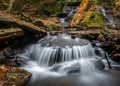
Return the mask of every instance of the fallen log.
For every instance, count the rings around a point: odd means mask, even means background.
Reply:
[[[20,37],[24,35],[24,31],[22,29],[18,28],[9,28],[7,29],[0,29],[0,42],[7,40],[10,40],[11,39]]]
[[[43,27],[39,27],[27,22],[14,19],[0,18],[0,26],[1,24],[13,27],[17,27],[23,29],[25,31],[29,31],[35,33],[46,33],[46,29],[45,31]]]

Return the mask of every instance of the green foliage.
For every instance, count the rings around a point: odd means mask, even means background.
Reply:
[[[10,5],[10,0],[0,0],[1,5],[7,7],[11,6]],[[16,0],[13,0],[14,3]]]
[[[113,4],[113,0],[97,0],[97,4],[100,4],[98,5],[105,3],[109,3]]]
[[[9,6],[9,0],[0,0],[0,3],[4,6]]]
[[[89,13],[86,17],[86,19],[82,22],[85,22],[87,25],[92,26],[98,26],[104,24],[105,22],[103,14],[102,14],[99,12],[93,12]]]
[[[66,9],[67,4],[67,0],[58,0],[60,1],[56,0],[52,0],[54,1],[50,3],[45,3],[44,6],[43,12],[44,11],[50,14],[51,15],[58,14],[56,13],[64,12]]]

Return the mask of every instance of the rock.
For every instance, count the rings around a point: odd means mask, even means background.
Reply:
[[[27,57],[22,55],[18,55],[14,56],[16,57],[16,63],[19,65],[25,64],[26,62],[30,60],[31,59]]]
[[[1,76],[0,81],[0,85],[3,86],[21,86],[25,84],[29,79],[32,75],[30,75],[32,74],[28,72],[23,69],[18,68],[10,66],[2,65],[0,65],[0,78]]]
[[[103,35],[101,34],[100,33],[97,39],[102,42],[106,40],[105,39]]]
[[[40,19],[35,21],[34,20],[33,24],[40,27],[44,27],[48,30],[46,31],[51,31],[55,30],[58,31],[62,31],[63,29],[63,27],[62,26],[51,21],[46,20],[42,20]]]
[[[89,29],[91,30],[87,30],[75,31],[69,31],[68,33],[72,35],[80,36],[80,38],[86,39],[90,41],[97,40],[98,40],[98,37],[100,33],[100,30],[95,30]]]
[[[120,38],[117,38],[115,42],[117,43],[115,44],[120,44]]]
[[[67,17],[67,13],[61,13],[57,15],[58,17],[63,18]]]
[[[81,35],[81,38],[86,39],[90,41],[92,41],[94,38],[95,37],[88,34],[83,34],[85,35]]]
[[[100,46],[100,48],[101,48],[109,54],[111,54],[113,51],[114,50],[116,49],[115,45],[113,43],[107,42],[106,43],[102,43]]]
[[[120,54],[115,54],[111,57],[112,59],[113,60],[117,62],[120,62]]]
[[[67,63],[63,64],[65,63],[61,64],[63,63],[59,64],[55,64],[52,68],[51,70],[54,71],[61,73],[72,74],[81,72],[80,71],[80,64],[79,63],[75,63],[71,65],[68,64],[70,63],[65,64]]]
[[[0,60],[5,59],[5,56],[0,54]]]
[[[12,57],[12,52],[11,48],[8,47],[8,48],[3,49],[3,51],[5,55],[6,59],[13,59],[14,57],[13,55]]]
[[[96,68],[100,69],[98,70],[103,70],[105,67],[104,63],[101,61],[97,62],[96,60],[95,64]]]

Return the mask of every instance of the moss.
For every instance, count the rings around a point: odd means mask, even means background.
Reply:
[[[104,24],[105,24],[105,22],[103,14],[102,14],[99,12],[91,12],[87,13],[87,14],[82,22],[86,23],[88,26],[100,26]]]
[[[56,0],[54,0],[50,3],[46,3],[48,2],[44,3],[44,8],[43,6],[44,10],[43,8],[44,13],[48,13],[47,14],[49,13],[49,15],[54,15],[65,11],[66,9],[67,4],[67,0],[58,0],[60,1]]]
[[[113,4],[113,0],[97,0],[97,4],[100,5],[101,4],[108,3]]]
[[[2,3],[2,5],[8,7],[9,5],[9,0],[0,0],[0,3]]]

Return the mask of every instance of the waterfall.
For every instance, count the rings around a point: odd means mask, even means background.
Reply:
[[[115,23],[114,25],[114,20],[113,19],[110,15],[109,13],[109,15],[105,12],[108,12],[101,6],[100,8],[102,13],[105,17],[108,23],[109,24],[110,24],[114,27],[116,27]]]
[[[66,26],[70,25],[66,22],[68,18],[70,18],[73,14],[74,16],[74,13],[79,9],[78,5],[77,7],[70,7],[68,5],[66,10],[67,16],[63,18],[60,18],[59,20],[60,24],[64,26],[64,27],[68,27]]]
[[[47,69],[47,70],[56,72],[62,74],[74,73],[78,73],[78,72],[86,74],[95,71],[97,66],[96,63],[98,64],[100,62],[96,62],[100,59],[97,58],[104,57],[101,50],[98,51],[102,53],[99,55],[98,56],[95,52],[96,49],[92,47],[92,46],[89,41],[83,39],[77,38],[71,38],[71,36],[64,34],[61,35],[55,36],[47,36],[39,41],[38,42],[37,44],[32,45],[27,48],[26,48],[25,52],[20,54],[23,57],[29,58],[29,60],[26,64],[28,65],[24,66],[24,68],[31,72],[32,69],[32,71],[36,71],[36,70],[33,70],[37,67],[37,72],[38,71],[42,69]],[[103,63],[102,64],[103,66]]]

